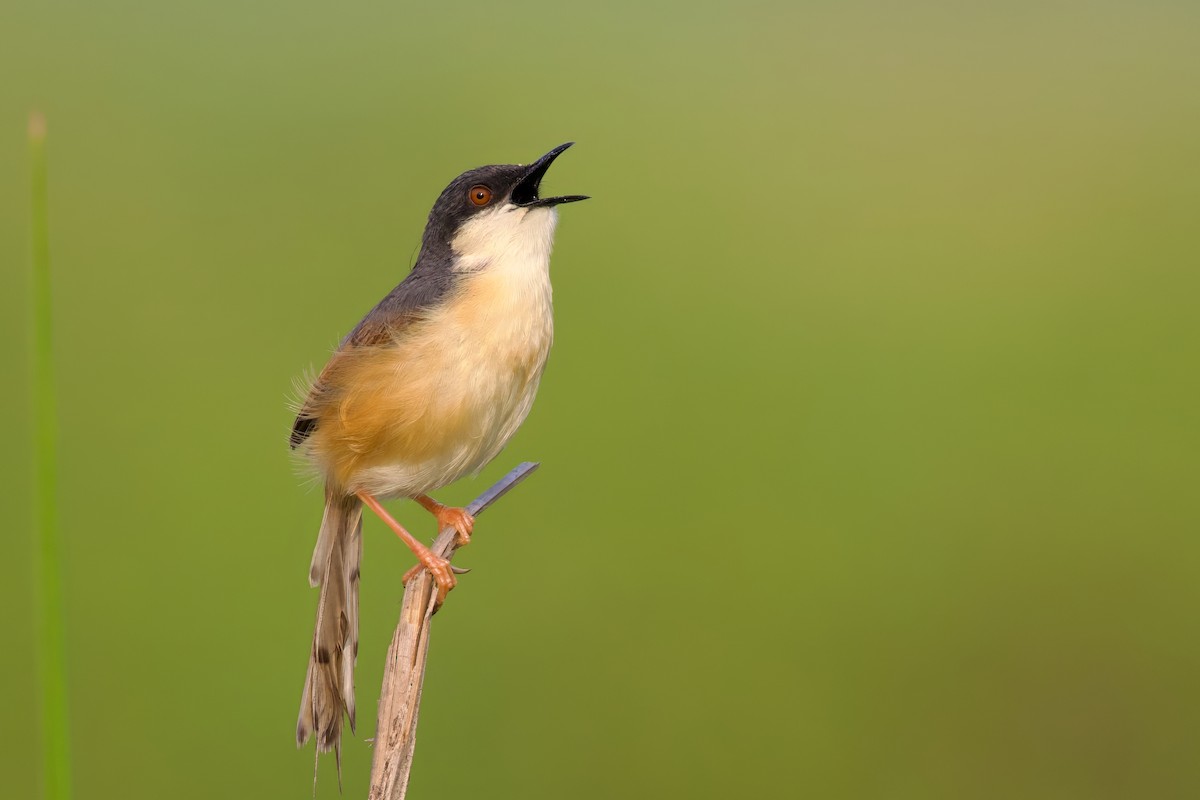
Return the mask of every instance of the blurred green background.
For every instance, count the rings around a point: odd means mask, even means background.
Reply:
[[[550,172],[547,188],[596,198],[563,210],[553,267],[559,335],[537,405],[520,434],[484,474],[440,494],[463,503],[520,460],[542,460],[543,470],[484,517],[460,563],[473,568],[436,621],[411,797],[1167,798],[1200,796],[1198,389],[1200,267],[1200,7],[1182,2],[576,4],[6,3],[0,12],[0,354],[7,372],[0,407],[10,431],[0,457],[6,527],[0,797],[33,797],[38,783],[31,563],[27,112],[40,107],[48,118],[74,772],[78,798],[310,797],[312,753],[294,750],[293,731],[316,598],[305,578],[322,502],[286,452],[291,387],[408,270],[432,199],[459,171],[488,162],[527,162],[566,139],[579,142]],[[345,745],[345,797],[365,797],[381,667],[411,556],[379,522],[367,521],[357,737]],[[396,514],[430,536],[424,511],[396,502]],[[332,758],[324,760],[319,797],[338,797]]]

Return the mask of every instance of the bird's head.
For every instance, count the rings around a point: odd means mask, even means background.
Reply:
[[[568,142],[553,149],[530,165],[491,165],[470,170],[457,177],[441,194],[431,210],[423,239],[422,257],[449,256],[463,268],[470,269],[474,263],[488,260],[499,250],[512,247],[548,246],[556,223],[555,206],[587,199],[584,195],[539,197],[541,181],[556,158],[574,143]]]

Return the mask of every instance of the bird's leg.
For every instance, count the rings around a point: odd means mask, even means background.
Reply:
[[[417,495],[414,500],[436,517],[439,532],[447,526],[455,528],[459,546],[468,545],[475,521],[473,516],[463,508],[445,506],[427,495]]]
[[[364,504],[373,511],[398,535],[417,557],[420,565],[407,573],[403,579],[405,583],[421,568],[428,570],[437,584],[438,588],[436,603],[440,606],[448,593],[457,583],[449,561],[436,555],[408,532],[385,510],[376,498],[365,492],[358,492],[357,495]]]
[[[449,507],[439,503],[427,495],[419,495],[414,498],[421,506],[434,515],[438,526],[438,532],[448,526],[453,527],[460,547],[470,543],[470,537],[474,523],[474,517],[463,508]],[[421,567],[417,566],[408,571],[401,580],[405,583],[417,574]]]

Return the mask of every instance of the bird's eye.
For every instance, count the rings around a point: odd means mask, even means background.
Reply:
[[[492,198],[492,191],[487,187],[483,185],[476,185],[469,190],[469,198],[474,205],[482,207],[488,204]]]

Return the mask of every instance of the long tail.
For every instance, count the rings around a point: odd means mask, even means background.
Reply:
[[[315,733],[317,754],[334,750],[341,784],[340,752],[343,711],[348,718],[351,731],[355,730],[355,707],[353,674],[358,648],[359,602],[359,580],[362,549],[362,506],[356,496],[346,497],[327,488],[325,510],[310,569],[310,585],[321,586],[314,633],[297,726],[297,746],[303,746]]]

